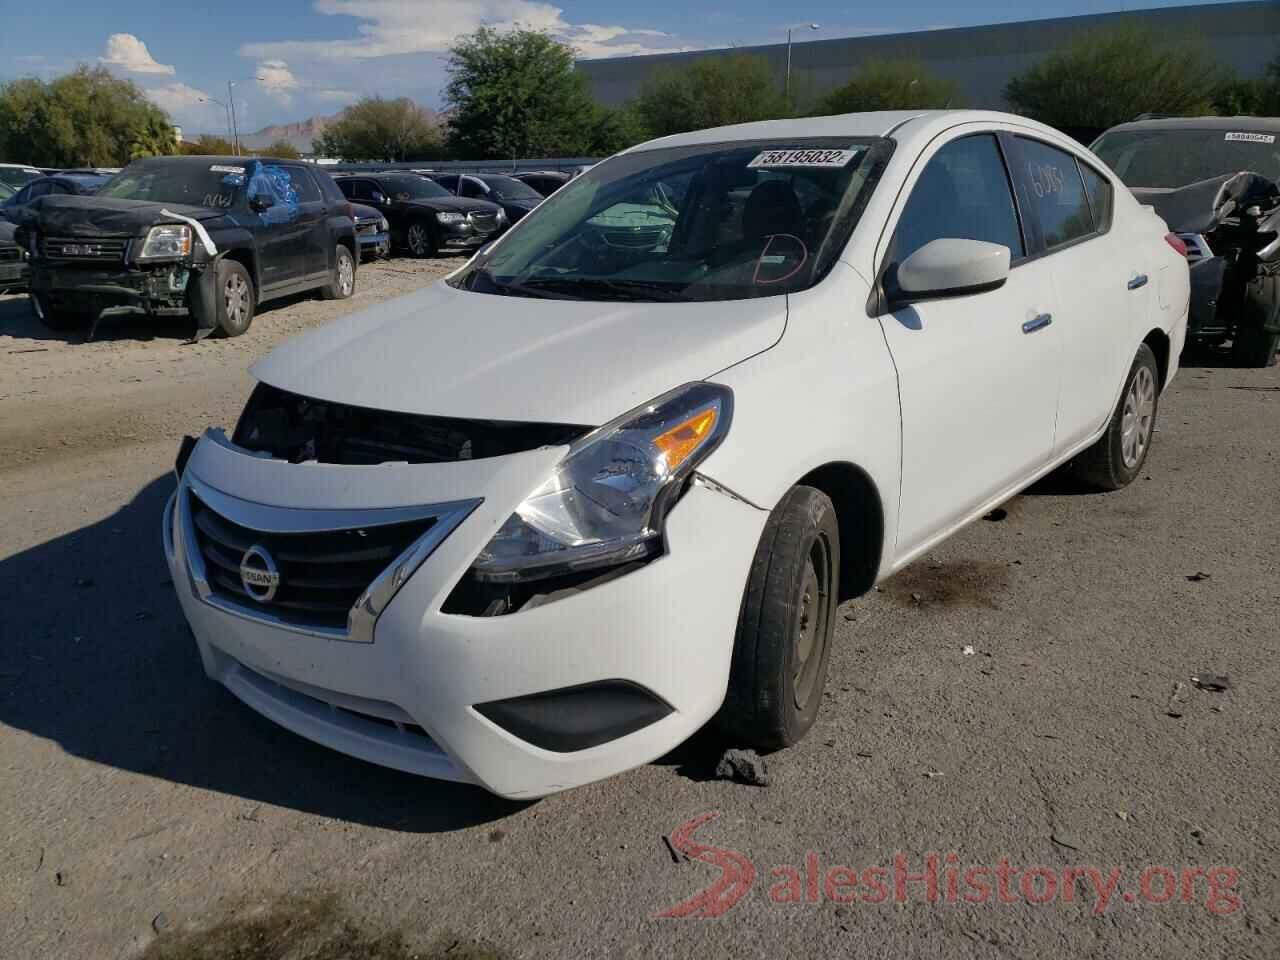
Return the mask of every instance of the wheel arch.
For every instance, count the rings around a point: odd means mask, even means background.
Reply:
[[[841,568],[839,574],[839,599],[843,601],[864,593],[873,586],[878,576],[883,556],[885,525],[883,501],[876,485],[868,473],[856,464],[845,461],[833,461],[812,469],[795,483],[819,489],[830,498],[836,510],[841,546]]]
[[[1155,328],[1148,332],[1143,341],[1152,351],[1156,359],[1159,376],[1159,380],[1162,390],[1168,384],[1171,356],[1171,342],[1169,336],[1161,329]]]

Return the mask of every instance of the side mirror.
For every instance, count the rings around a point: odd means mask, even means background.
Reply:
[[[274,199],[268,194],[259,194],[250,199],[249,204],[254,211],[260,213],[264,212],[274,206]]]
[[[932,241],[910,255],[898,267],[890,298],[893,305],[979,293],[997,289],[1007,280],[1010,267],[1010,249],[1003,245],[968,239],[945,238]]]

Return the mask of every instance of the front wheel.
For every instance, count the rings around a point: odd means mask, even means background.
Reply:
[[[772,512],[754,555],[740,612],[726,699],[715,721],[718,728],[736,743],[766,751],[792,745],[802,739],[816,720],[826,677],[836,610],[840,563],[840,542],[835,507],[826,495],[813,487],[794,486]]]
[[[322,295],[325,299],[332,300],[347,299],[353,295],[355,287],[355,276],[356,270],[354,257],[350,251],[345,245],[339,244],[336,248],[333,281],[329,284],[322,288]]]
[[[1280,332],[1269,333],[1257,327],[1238,331],[1232,343],[1232,360],[1237,367],[1252,368],[1265,368],[1271,365],[1280,346]]]
[[[1126,486],[1138,475],[1148,454],[1157,416],[1159,397],[1159,369],[1153,351],[1144,343],[1139,347],[1119,402],[1105,432],[1097,442],[1074,460],[1070,469],[1079,480],[1089,486],[1101,490],[1117,490]]]
[[[410,224],[406,233],[406,245],[413,256],[419,258],[428,258],[435,257],[437,253],[437,246],[430,229],[422,220]]]
[[[218,262],[216,278],[217,288],[216,308],[217,316],[217,327],[225,337],[236,337],[244,334],[250,327],[254,313],[255,299],[252,280],[245,266],[233,260],[224,259]]]

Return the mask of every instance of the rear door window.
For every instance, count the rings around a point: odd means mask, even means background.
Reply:
[[[899,263],[932,240],[947,238],[981,240],[1009,247],[1012,260],[1022,258],[1026,252],[1008,172],[995,134],[980,134],[963,137],[944,146],[930,159],[915,186],[899,220],[890,254],[891,262]]]
[[[1024,178],[1027,196],[1038,220],[1045,249],[1052,250],[1093,234],[1095,227],[1081,174],[1074,155],[1039,141],[1018,137],[1021,160],[1020,174]]]

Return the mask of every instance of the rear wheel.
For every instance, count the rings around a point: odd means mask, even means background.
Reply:
[[[834,626],[840,561],[840,541],[835,508],[827,495],[812,487],[798,486],[791,489],[771,515],[754,555],[741,608],[726,699],[715,721],[720,730],[737,743],[766,751],[791,745],[801,740],[815,721],[824,688]]]
[[[253,319],[255,299],[252,280],[244,266],[236,261],[224,259],[217,263],[217,325],[225,337],[235,337],[244,334],[249,328]]]
[[[1146,459],[1154,432],[1159,400],[1159,370],[1154,354],[1145,342],[1139,348],[1120,399],[1105,433],[1095,444],[1077,457],[1071,464],[1071,472],[1086,485],[1102,490],[1116,490],[1128,485],[1138,475]]]
[[[406,233],[406,245],[413,256],[419,258],[429,258],[437,256],[437,246],[431,231],[424,221],[419,220],[410,224]]]
[[[350,298],[354,294],[356,269],[354,257],[345,245],[339,244],[336,248],[333,282],[321,289],[324,299],[335,300]]]

